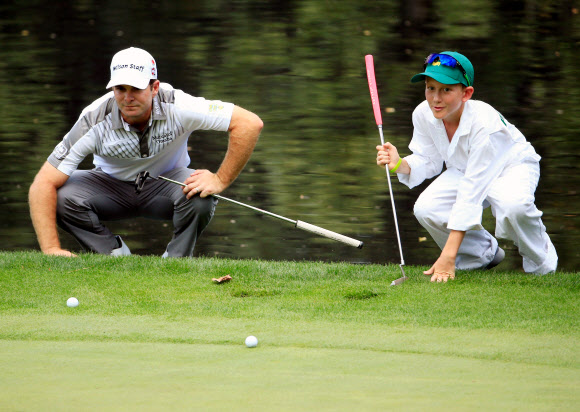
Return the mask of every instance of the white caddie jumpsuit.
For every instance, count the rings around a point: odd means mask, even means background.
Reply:
[[[520,131],[491,106],[481,101],[469,100],[465,104],[458,128],[450,143],[442,120],[435,119],[426,100],[418,105],[413,114],[414,133],[409,148],[413,153],[405,158],[411,169],[410,175],[398,174],[399,181],[411,188],[420,184],[425,180],[440,174],[419,197],[414,208],[415,215],[442,250],[451,230],[466,231],[466,235],[458,252],[456,269],[476,269],[485,267],[491,262],[498,248],[497,240],[482,226],[483,209],[490,206],[496,221],[495,237],[513,240],[523,258],[523,268],[527,273],[546,274],[556,270],[558,257],[541,219],[542,213],[534,204],[534,195],[539,179],[539,156]],[[441,174],[444,163],[447,169]]]

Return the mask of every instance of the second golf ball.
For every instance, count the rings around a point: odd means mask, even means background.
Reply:
[[[245,345],[249,348],[251,348],[256,347],[258,343],[258,339],[254,336],[248,336],[245,340]]]
[[[79,303],[78,299],[74,297],[72,297],[67,300],[67,306],[70,307],[77,307]]]

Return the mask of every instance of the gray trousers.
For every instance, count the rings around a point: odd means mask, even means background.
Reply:
[[[117,180],[98,169],[75,171],[57,193],[57,222],[60,227],[75,237],[83,248],[101,254],[110,254],[112,250],[118,248],[116,237],[102,222],[141,217],[159,220],[173,220],[174,234],[165,251],[169,257],[183,257],[192,256],[197,239],[212,219],[217,202],[216,197],[201,198],[197,196],[187,199],[182,190],[181,186],[161,180],[148,179],[140,194],[136,194],[134,183]],[[180,182],[184,181],[194,170],[186,168],[177,168],[162,175]]]

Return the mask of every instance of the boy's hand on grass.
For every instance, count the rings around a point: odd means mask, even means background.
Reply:
[[[424,275],[431,276],[431,282],[446,282],[455,278],[455,259],[451,258],[441,255],[432,267],[428,270],[424,271]]]
[[[464,238],[466,231],[451,230],[447,241],[439,257],[433,266],[428,270],[423,273],[426,275],[431,276],[431,282],[446,282],[455,278],[455,263],[459,248]]]

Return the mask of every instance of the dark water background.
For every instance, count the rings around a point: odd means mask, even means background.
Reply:
[[[0,10],[0,250],[38,249],[28,212],[27,192],[34,175],[86,105],[106,92],[111,57],[119,50],[131,46],[146,48],[157,60],[161,80],[195,95],[233,102],[258,114],[266,125],[255,153],[240,178],[222,194],[293,219],[299,219],[365,241],[362,251],[294,229],[290,225],[222,201],[196,249],[197,255],[246,259],[346,261],[350,262],[399,263],[399,257],[385,173],[375,165],[375,145],[380,141],[372,113],[365,72],[364,55],[374,54],[386,139],[395,143],[404,155],[412,133],[411,112],[423,98],[422,86],[409,84],[409,78],[421,69],[424,57],[433,51],[456,50],[468,55],[475,67],[475,98],[489,102],[519,127],[543,158],[540,184],[536,193],[538,206],[544,213],[543,219],[560,255],[560,269],[579,270],[580,156],[580,19],[574,1],[461,1],[457,0],[371,1],[280,1],[60,1],[2,0]],[[414,202],[424,186],[410,190],[394,180],[394,190],[406,264],[432,264],[439,251],[411,214]],[[135,254],[162,254],[171,236],[171,225],[138,219],[109,225],[122,236]],[[190,137],[192,167],[217,170],[227,145],[226,134],[202,132]],[[499,241],[509,255],[502,269],[521,268],[521,260],[511,243]],[[76,243],[64,232],[61,237],[64,245],[78,251]],[[486,227],[494,229],[490,211],[485,212]]]

